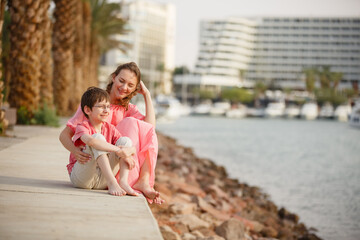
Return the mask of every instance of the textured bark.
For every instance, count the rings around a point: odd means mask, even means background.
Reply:
[[[99,52],[99,48],[97,42],[93,41],[90,46],[90,59],[89,64],[90,62],[89,78],[89,82],[90,86],[98,86],[99,82],[98,81],[98,75],[99,59],[100,57]]]
[[[9,101],[12,106],[18,108],[23,107],[32,114],[38,107],[40,97],[39,93],[40,87],[40,57],[41,53],[40,49],[41,45],[42,29],[41,30],[42,17],[47,9],[37,0],[28,0],[24,1],[16,0],[9,0],[8,2],[11,19],[10,28],[10,43],[9,66],[11,75]]]
[[[53,105],[53,88],[52,84],[53,78],[53,62],[51,54],[52,43],[51,38],[52,23],[51,22],[48,14],[48,10],[50,5],[50,0],[42,0],[42,5],[47,10],[43,12],[43,20],[41,24],[42,33],[41,52],[41,64],[40,87],[40,98],[42,103],[46,103],[49,107]]]
[[[54,15],[55,21],[53,31],[53,48],[54,70],[54,80],[53,84],[54,90],[54,101],[59,115],[66,115],[70,114],[69,107],[69,100],[73,93],[73,89],[71,89],[71,84],[74,79],[73,52],[73,45],[75,37],[75,26],[76,8],[77,0],[55,0],[56,7],[55,8]]]
[[[74,78],[71,83],[72,95],[70,99],[69,109],[71,112],[75,112],[80,102],[81,96],[83,89],[82,83],[83,79],[83,61],[84,49],[83,51],[84,45],[84,36],[82,11],[83,5],[82,1],[77,1],[75,8],[75,40],[73,46],[74,68]]]
[[[0,38],[0,132],[1,134],[5,134],[6,130],[8,124],[4,117],[5,116],[5,112],[2,108],[4,95],[3,96],[4,83],[2,79],[2,55],[2,38]],[[4,14],[5,4],[5,0],[0,0],[0,36],[2,36],[2,31],[4,20]]]
[[[84,0],[83,5],[83,25],[84,33],[83,31],[84,37],[84,46],[83,51],[84,49],[83,58],[83,79],[84,77],[83,84],[83,89],[85,90],[89,87],[91,86],[90,75],[90,53],[91,33],[91,23],[92,19],[91,12],[91,7],[89,2]]]

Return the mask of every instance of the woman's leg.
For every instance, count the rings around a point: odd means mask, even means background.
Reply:
[[[155,191],[153,187],[150,186],[150,181],[149,183],[150,178],[150,174],[151,170],[150,165],[150,161],[148,157],[146,157],[145,160],[140,169],[140,173],[139,177],[137,181],[133,186],[133,188],[142,192],[143,192],[146,197],[152,200],[153,200],[158,197],[159,197],[159,192]]]
[[[135,156],[137,159],[137,164],[135,168],[129,172],[129,185],[135,189],[141,191],[148,199],[152,200],[156,199],[156,201],[159,200],[159,193],[154,190],[155,168],[157,157],[158,145],[157,138],[154,127],[150,124],[140,120],[133,118],[125,118],[116,127],[124,137],[125,136],[129,137],[132,141],[137,151],[137,155]]]

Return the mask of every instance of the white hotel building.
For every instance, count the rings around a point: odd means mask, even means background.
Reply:
[[[174,68],[175,54],[175,22],[176,14],[174,4],[164,4],[156,2],[137,0],[124,2],[122,6],[122,17],[128,20],[126,27],[128,33],[121,35],[117,35],[116,38],[129,45],[126,52],[115,49],[110,51],[105,55],[104,60],[105,66],[102,67],[104,76],[108,76],[119,64],[132,61],[136,62],[141,70],[142,78],[145,81],[152,92],[163,93],[170,93],[172,88],[171,72]]]
[[[198,58],[195,69],[195,75],[179,76],[175,77],[175,83],[179,84],[207,86],[241,86],[250,87],[258,81],[271,82],[277,86],[285,88],[304,88],[304,76],[302,72],[303,68],[319,66],[330,66],[332,71],[343,73],[341,87],[351,87],[351,83],[360,83],[360,17],[320,17],[263,17],[259,18],[229,18],[222,20],[202,21],[200,27],[200,44]]]

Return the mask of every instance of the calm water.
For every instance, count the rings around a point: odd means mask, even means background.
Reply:
[[[318,228],[318,236],[328,240],[360,240],[360,129],[351,128],[347,124],[333,121],[316,121],[269,119],[233,119],[190,116],[178,119],[174,124],[157,123],[157,128],[160,132],[176,138],[181,145],[193,147],[197,155],[211,159],[218,164],[225,166],[230,176],[252,185],[260,186],[278,206],[283,206],[300,216],[300,220],[308,226]]]

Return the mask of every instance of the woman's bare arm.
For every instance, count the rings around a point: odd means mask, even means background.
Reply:
[[[63,146],[75,156],[75,159],[81,163],[85,163],[89,161],[91,159],[91,155],[90,155],[86,153],[82,152],[80,147],[76,147],[72,141],[72,136],[73,138],[74,133],[67,125],[62,131],[59,136],[59,139]]]
[[[146,113],[144,121],[149,123],[153,125],[155,128],[156,122],[154,107],[153,106],[150,92],[146,87],[142,81],[140,82],[141,90],[138,92],[144,96],[144,98],[146,109]]]

